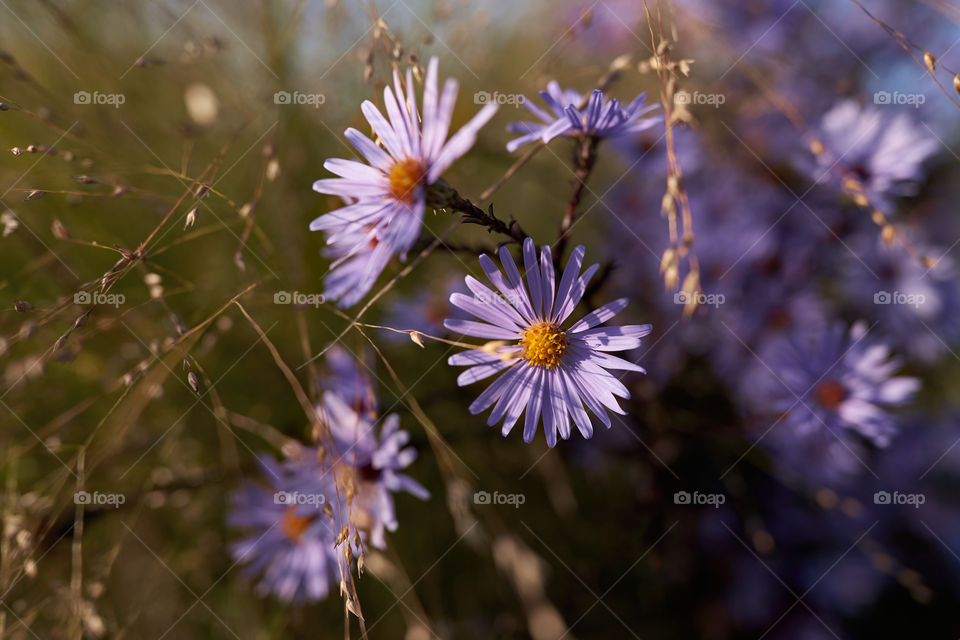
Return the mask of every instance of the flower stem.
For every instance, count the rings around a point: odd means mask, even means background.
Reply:
[[[565,214],[561,222],[558,239],[553,248],[553,259],[555,266],[558,266],[566,245],[570,231],[576,219],[576,211],[581,201],[584,189],[595,164],[599,139],[592,137],[579,138],[574,155],[574,164],[576,183]]]
[[[528,235],[513,218],[506,222],[494,216],[492,204],[486,212],[468,199],[463,197],[453,188],[441,180],[430,187],[428,195],[428,205],[436,209],[452,210],[463,215],[463,222],[477,224],[487,227],[489,231],[499,233],[507,236],[518,243],[522,243]]]

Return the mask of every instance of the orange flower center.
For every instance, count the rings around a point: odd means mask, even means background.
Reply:
[[[296,512],[296,508],[291,506],[287,508],[284,512],[279,525],[280,530],[285,537],[295,543],[298,543],[308,528],[315,520],[317,516],[299,516]]]
[[[531,365],[550,369],[557,365],[567,348],[568,343],[565,334],[556,324],[545,322],[540,322],[528,328],[521,334],[519,344],[522,348],[521,357],[528,360]]]
[[[817,385],[814,394],[817,402],[823,407],[831,411],[836,411],[848,396],[847,389],[839,382],[827,380]]]
[[[407,204],[412,204],[416,196],[416,192],[426,179],[426,167],[421,160],[410,158],[397,161],[389,170],[389,193],[394,199]]]

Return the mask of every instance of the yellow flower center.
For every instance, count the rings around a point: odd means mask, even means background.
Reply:
[[[421,160],[410,158],[397,161],[389,170],[390,195],[397,200],[409,204],[415,200],[417,188],[424,182],[426,175],[426,167]]]
[[[284,512],[279,527],[283,535],[294,543],[298,543],[306,531],[316,518],[313,516],[301,516],[297,515],[295,507],[290,506]]]
[[[566,350],[568,343],[564,332],[555,324],[547,322],[541,322],[527,328],[521,335],[519,344],[522,348],[521,357],[528,360],[531,365],[550,369],[557,365]]]

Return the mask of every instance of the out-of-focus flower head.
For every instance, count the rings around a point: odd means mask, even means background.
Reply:
[[[913,123],[907,115],[899,113],[889,118],[876,107],[862,106],[852,100],[844,100],[826,113],[821,121],[819,135],[825,151],[817,156],[819,168],[815,172],[817,181],[823,180],[827,174],[838,176],[842,180],[855,180],[862,185],[866,194],[877,207],[890,208],[894,197],[916,194],[918,184],[925,176],[924,164],[937,150],[939,141],[921,125]]]
[[[272,595],[283,601],[301,603],[323,600],[340,578],[336,540],[340,528],[334,513],[325,508],[328,491],[306,488],[318,486],[313,467],[291,459],[279,464],[266,457],[261,457],[260,464],[271,484],[270,488],[251,483],[234,492],[227,522],[233,527],[244,532],[244,536],[229,546],[235,561],[246,565],[247,575],[260,576],[256,591],[261,597]]]
[[[523,135],[509,142],[506,147],[510,153],[525,144],[542,139],[544,132],[552,125],[559,121],[565,121],[567,117],[565,111],[568,106],[579,106],[583,100],[581,94],[571,89],[563,90],[556,81],[549,82],[545,91],[541,91],[540,95],[552,114],[545,111],[529,100],[525,100],[523,104],[531,113],[541,120],[541,123],[526,121],[516,122],[508,125],[508,131],[515,133],[522,133]]]
[[[606,138],[626,136],[649,129],[662,120],[661,116],[643,117],[648,113],[658,108],[657,104],[646,104],[646,92],[640,94],[626,108],[615,98],[608,99],[600,89],[593,91],[584,108],[569,104],[564,110],[567,120],[560,119],[545,130],[542,135],[543,142],[548,142],[554,138],[563,135],[582,135],[597,138]]]
[[[916,253],[934,258],[936,264],[928,266],[899,246],[887,246],[872,228],[850,240],[844,267],[844,288],[847,300],[860,312],[876,319],[894,344],[906,354],[926,363],[932,362],[949,351],[960,339],[960,326],[956,320],[960,311],[960,292],[956,279],[956,269],[951,258],[941,249],[910,239]]]
[[[802,327],[785,337],[772,340],[761,350],[741,382],[740,392],[746,406],[753,408],[756,416],[766,418],[760,425],[760,442],[771,450],[785,467],[808,474],[813,482],[831,482],[856,472],[863,460],[867,442],[879,447],[887,447],[897,430],[895,417],[887,411],[910,401],[921,384],[917,378],[895,375],[900,363],[887,346],[869,336],[866,324],[860,321],[849,330],[839,324],[822,327]]]
[[[335,393],[326,392],[320,411],[333,436],[335,450],[328,453],[327,460],[342,480],[346,474],[346,482],[353,487],[354,501],[349,505],[351,522],[360,530],[369,532],[372,545],[382,549],[386,544],[385,531],[396,531],[398,524],[392,493],[406,491],[423,500],[429,499],[429,492],[412,478],[400,472],[417,458],[416,450],[405,446],[409,441],[409,432],[399,429],[400,418],[396,413],[385,417],[378,435],[375,420],[358,412]]]
[[[626,108],[616,99],[607,99],[601,90],[594,90],[582,109],[583,98],[573,90],[562,90],[556,82],[551,82],[546,90],[539,94],[553,113],[553,116],[528,101],[523,104],[544,123],[520,122],[511,124],[507,130],[525,134],[507,144],[508,151],[512,151],[524,144],[539,139],[546,143],[557,137],[582,135],[597,138],[611,138],[625,136],[643,131],[662,121],[662,116],[644,117],[649,112],[657,109],[660,105],[645,103],[646,93],[642,93]]]
[[[404,490],[424,500],[430,496],[426,489],[401,471],[416,459],[416,450],[406,446],[410,435],[399,428],[399,415],[388,415],[377,434],[376,403],[369,381],[345,350],[331,350],[327,357],[338,391],[326,391],[317,412],[332,436],[321,440],[320,448],[300,448],[280,464],[265,456],[259,460],[271,487],[249,483],[234,493],[228,523],[246,535],[230,547],[235,560],[246,565],[249,574],[261,576],[258,588],[260,595],[273,595],[282,600],[300,603],[322,600],[350,567],[341,566],[344,556],[339,544],[349,544],[353,555],[360,555],[362,540],[382,549],[386,544],[385,532],[398,529],[393,493]],[[350,535],[342,536],[345,527]]]

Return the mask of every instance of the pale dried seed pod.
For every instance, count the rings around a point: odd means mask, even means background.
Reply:
[[[671,290],[675,289],[679,281],[679,271],[677,266],[673,265],[664,272],[664,281],[666,289]]]
[[[660,270],[661,274],[665,272],[668,268],[676,266],[677,260],[677,253],[676,249],[672,247],[668,247],[664,252],[661,259]]]
[[[62,240],[70,239],[70,234],[68,230],[65,226],[59,219],[55,218],[51,226],[51,230],[55,238]]]
[[[268,164],[266,170],[266,178],[270,183],[276,180],[280,173],[280,163],[276,158],[272,158]]]
[[[698,299],[700,291],[699,273],[696,271],[690,271],[684,279],[681,291],[684,295],[686,302],[685,310],[690,309],[691,314],[698,304]]]
[[[677,212],[676,204],[673,197],[669,193],[665,193],[662,199],[661,206],[662,214],[669,216],[675,216]]]

